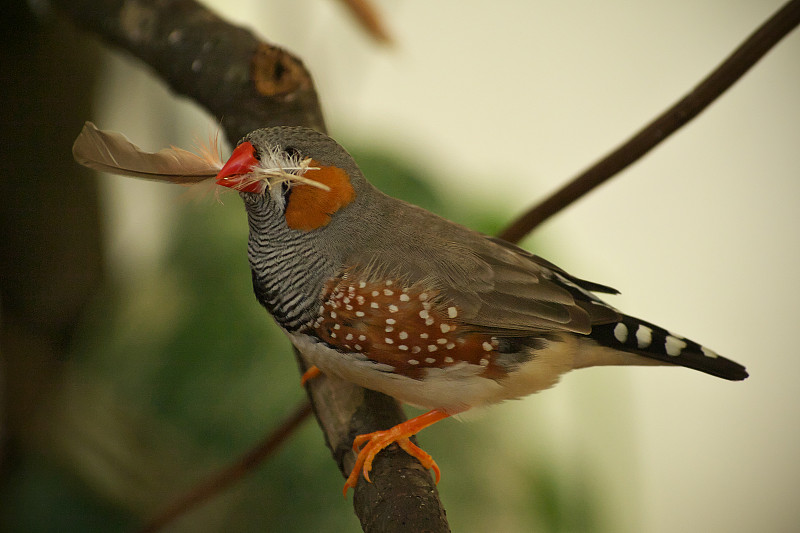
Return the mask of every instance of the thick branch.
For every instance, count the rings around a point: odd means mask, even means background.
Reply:
[[[688,94],[618,148],[575,178],[515,221],[501,233],[500,237],[511,242],[517,242],[545,220],[606,181],[643,156],[649,151],[699,114],[730,87],[778,42],[800,23],[800,0],[793,0],[785,5],[759,28],[720,65]]]
[[[260,41],[249,31],[230,24],[194,0],[55,0],[55,4],[80,27],[95,33],[144,61],[176,92],[194,99],[220,120],[231,141],[235,141],[254,129],[277,125],[304,125],[324,131],[324,123],[311,76],[299,59],[280,48]]]
[[[361,480],[355,488],[354,507],[364,531],[385,533],[410,531],[443,532],[450,531],[444,510],[441,505],[436,487],[429,472],[415,459],[394,445],[376,456],[371,475],[372,484]],[[348,475],[353,466],[355,457],[352,451],[353,438],[357,435],[391,427],[404,421],[405,415],[396,401],[385,395],[365,389],[356,389],[357,395],[352,394],[354,387],[348,383],[328,376],[321,376],[308,383],[314,385],[309,392],[315,412],[342,474]],[[302,361],[300,369],[305,370]]]

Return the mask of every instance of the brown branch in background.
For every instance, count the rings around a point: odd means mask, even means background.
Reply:
[[[786,4],[758,29],[692,91],[622,145],[516,220],[499,235],[509,242],[517,242],[540,224],[630,165],[695,117],[730,87],[778,42],[800,23],[800,0],[793,0]]]
[[[300,60],[278,47],[260,41],[250,32],[230,24],[193,0],[139,0],[133,3],[114,0],[53,0],[59,9],[76,24],[143,60],[178,93],[194,99],[220,120],[229,140],[235,141],[253,129],[276,125],[302,125],[325,131],[324,121],[311,77]],[[435,485],[429,473],[405,452],[381,453],[374,466],[376,484],[359,483],[354,495],[354,508],[366,530],[387,531],[401,523],[408,530],[438,532],[449,531]],[[307,389],[318,422],[341,471],[346,477],[355,459],[351,446],[355,435],[387,428],[405,420],[399,404],[389,397],[362,389],[352,384],[325,377],[310,381]],[[195,490],[206,495],[220,491],[219,480],[212,480]],[[191,497],[184,504],[176,503],[174,517],[200,502],[200,497]],[[301,368],[306,364],[298,355]],[[248,462],[248,469],[256,463]]]
[[[304,401],[263,441],[240,457],[237,461],[229,465],[219,472],[196,485],[187,493],[174,501],[143,528],[139,533],[153,533],[168,525],[191,509],[200,505],[210,498],[218,494],[253,470],[258,465],[271,455],[299,428],[301,424],[312,412],[310,404]]]
[[[373,38],[380,42],[387,44],[391,44],[392,40],[381,18],[371,1],[367,0],[341,0],[359,23]]]

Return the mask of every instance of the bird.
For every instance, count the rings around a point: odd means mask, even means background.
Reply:
[[[255,296],[312,366],[307,378],[321,371],[429,411],[389,429],[355,437],[354,448],[360,451],[343,490],[355,487],[362,473],[367,482],[375,455],[394,442],[441,478],[435,460],[408,439],[433,423],[468,410],[528,395],[552,387],[564,373],[574,369],[605,365],[679,365],[732,381],[748,377],[745,367],[695,342],[649,322],[625,315],[593,293],[618,293],[615,289],[575,277],[552,263],[499,238],[487,236],[381,192],[367,180],[350,154],[328,135],[303,127],[273,127],[252,131],[241,140],[216,177],[216,184],[240,191],[249,224],[248,254]]]
[[[206,149],[201,157],[175,147],[146,154],[120,134],[99,130],[88,121],[72,148],[76,161],[89,167],[130,176],[184,184],[210,180],[240,193],[247,215],[249,231],[247,251],[255,296],[311,366],[301,379],[305,381],[321,374],[337,377],[428,411],[393,427],[355,437],[356,461],[343,487],[344,495],[364,477],[367,482],[375,456],[393,442],[434,472],[437,483],[442,473],[433,458],[409,439],[418,432],[448,417],[551,388],[569,370],[604,365],[679,365],[732,381],[748,378],[745,367],[689,339],[654,324],[622,313],[595,294],[617,294],[616,289],[577,277],[546,260],[499,238],[485,235],[381,192],[367,180],[350,154],[336,140],[311,128],[281,125],[254,130],[240,139],[226,163]]]

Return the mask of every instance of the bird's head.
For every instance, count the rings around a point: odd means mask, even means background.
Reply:
[[[240,191],[249,212],[269,210],[273,214],[280,211],[290,229],[308,232],[327,226],[337,214],[355,202],[359,195],[367,193],[371,187],[366,181],[352,158],[343,147],[327,136],[312,129],[301,127],[273,127],[253,131],[242,139],[216,177],[217,184]]]

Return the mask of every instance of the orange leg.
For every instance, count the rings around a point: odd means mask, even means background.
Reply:
[[[354,450],[358,451],[356,462],[344,486],[343,492],[346,497],[348,488],[355,488],[362,471],[366,480],[370,482],[369,474],[375,456],[382,450],[393,443],[397,443],[401,448],[414,457],[418,459],[425,468],[434,469],[437,484],[440,478],[440,471],[432,457],[410,441],[409,438],[425,428],[451,415],[437,409],[435,409],[391,428],[367,434],[356,436],[353,445]]]
[[[321,370],[315,365],[308,368],[301,378],[301,387],[305,385],[308,381],[317,377],[321,374]]]

